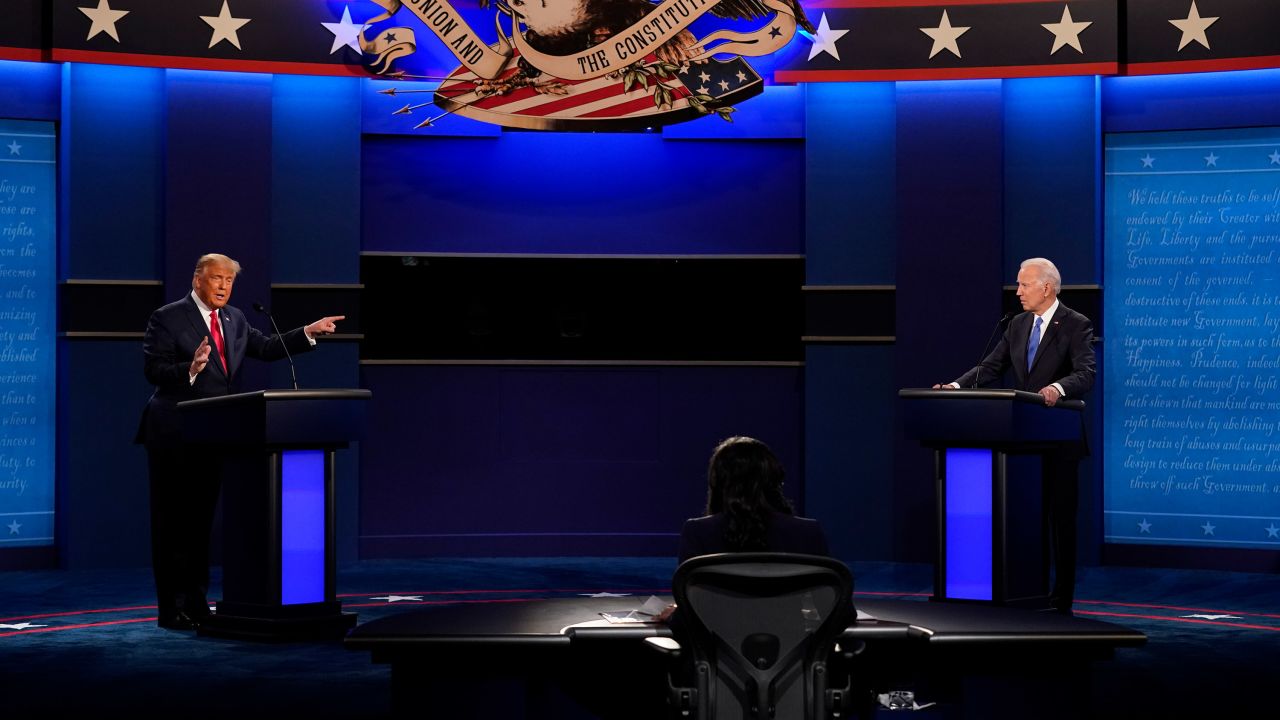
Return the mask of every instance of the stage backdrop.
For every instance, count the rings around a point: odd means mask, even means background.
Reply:
[[[57,144],[53,123],[10,120],[0,120],[0,548],[52,545],[54,516],[55,358],[55,192]]]
[[[1273,549],[1280,546],[1280,317],[1280,128],[1244,129],[1107,135],[1105,149],[1106,197],[1106,334],[1105,373],[1109,379],[1105,400],[1106,542]]]

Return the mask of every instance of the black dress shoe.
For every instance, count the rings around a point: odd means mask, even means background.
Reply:
[[[174,630],[194,630],[198,628],[198,622],[194,620],[186,613],[181,610],[171,614],[163,615],[158,618],[158,625],[162,628]]]

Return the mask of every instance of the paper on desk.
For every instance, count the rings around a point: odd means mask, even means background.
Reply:
[[[666,603],[652,594],[640,608],[623,613],[615,614],[602,612],[598,614],[611,624],[638,623],[650,623],[655,622],[654,618],[666,609]]]

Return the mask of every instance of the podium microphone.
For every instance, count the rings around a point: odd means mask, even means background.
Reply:
[[[299,389],[296,377],[296,370],[290,353],[282,335],[271,312],[259,302],[254,302],[252,306],[254,310],[267,316],[271,322],[277,338],[279,338],[289,363],[293,385],[293,389],[297,390]]]
[[[1006,312],[996,324],[989,338],[984,347],[977,363],[975,376],[972,388],[977,389],[980,384],[981,373],[984,368],[982,362],[985,358],[993,341],[1000,329],[1014,317],[1015,313],[1011,312]]]

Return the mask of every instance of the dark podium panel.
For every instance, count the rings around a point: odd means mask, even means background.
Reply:
[[[1039,394],[1008,389],[956,390],[904,389],[899,391],[905,435],[934,450],[939,546],[935,572],[934,599],[988,601],[1000,604],[1044,604],[1048,591],[1048,549],[1041,522],[1040,476],[1010,477],[1009,455],[1038,455],[1083,447],[1083,400],[1063,400],[1048,408]]]
[[[201,635],[277,640],[339,638],[356,623],[356,615],[343,612],[335,593],[334,512],[334,452],[363,437],[369,390],[336,389],[332,390],[268,390],[179,403],[185,439],[191,444],[214,444],[224,459],[223,496],[224,549],[222,599],[216,603],[216,612],[198,629]]]

